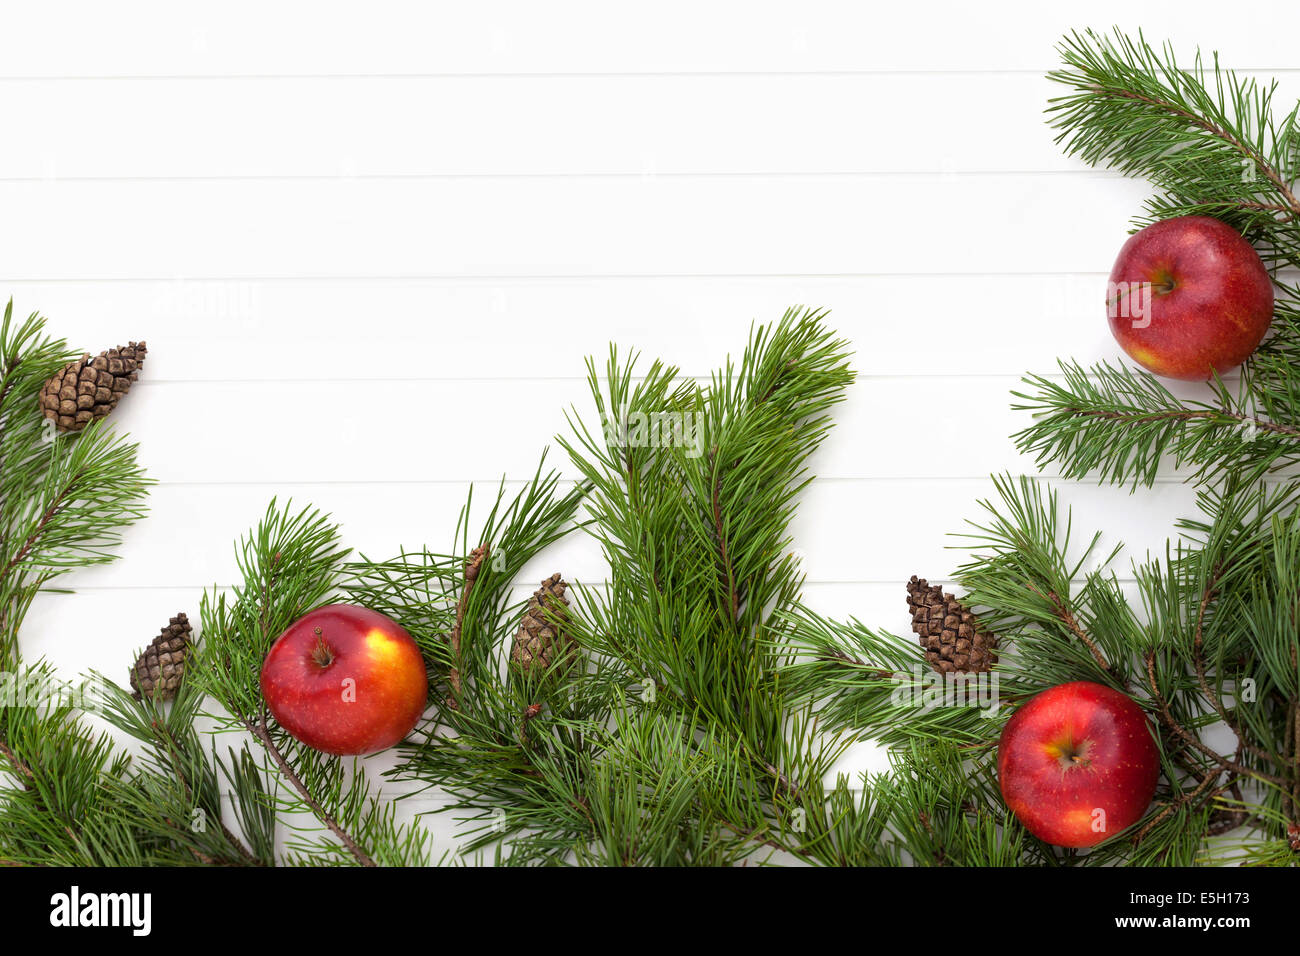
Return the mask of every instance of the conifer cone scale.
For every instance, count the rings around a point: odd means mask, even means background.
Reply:
[[[48,380],[41,390],[39,401],[44,416],[54,422],[60,432],[78,432],[93,420],[107,416],[116,406],[137,379],[147,353],[145,342],[131,342],[127,345],[108,349],[92,358],[88,353],[70,363]]]
[[[521,625],[514,638],[511,653],[511,662],[529,673],[547,671],[555,664],[568,664],[576,655],[576,648],[566,628],[568,600],[565,596],[567,585],[558,572],[543,581],[530,600],[522,618]]]
[[[989,671],[998,659],[995,650],[998,644],[998,637],[981,630],[976,616],[951,594],[944,593],[940,587],[929,585],[927,580],[913,575],[907,585],[907,601],[912,614],[912,629],[917,634],[927,660],[935,670],[941,673],[977,673]]]
[[[186,614],[182,612],[175,615],[139,657],[131,670],[130,681],[134,696],[137,700],[146,695],[155,700],[169,700],[173,698],[183,678],[185,665],[189,652],[192,630]]]

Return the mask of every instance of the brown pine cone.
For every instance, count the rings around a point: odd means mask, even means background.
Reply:
[[[998,659],[994,652],[998,644],[998,637],[981,630],[976,616],[952,595],[943,593],[941,588],[913,575],[907,585],[907,598],[912,617],[912,629],[918,636],[927,661],[940,673],[976,673],[989,671]]]
[[[192,629],[185,613],[181,612],[170,619],[169,623],[142,653],[131,670],[130,681],[134,696],[138,701],[145,693],[155,700],[169,700],[173,698],[183,678],[185,664],[188,656]]]
[[[88,353],[69,363],[43,386],[40,395],[40,404],[45,417],[55,422],[60,432],[78,432],[93,420],[107,416],[137,379],[147,353],[146,343],[131,342],[127,346],[108,349],[92,359]]]
[[[568,665],[576,655],[576,648],[566,629],[568,600],[565,596],[567,586],[558,572],[542,582],[542,586],[535,592],[526,609],[519,629],[514,638],[511,653],[511,662],[529,673],[545,671],[557,664]]]

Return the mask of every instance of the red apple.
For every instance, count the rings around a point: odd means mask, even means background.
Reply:
[[[402,627],[384,615],[360,606],[338,604],[324,606],[302,617],[277,638],[266,657],[261,674],[261,690],[272,715],[296,739],[317,750],[336,755],[361,755],[387,749],[405,737],[414,727],[424,712],[428,689],[427,672],[417,644]]]
[[[1132,235],[1122,247],[1109,278],[1107,310],[1112,333],[1131,358],[1155,374],[1171,378],[1202,381],[1237,366],[1250,356],[1267,332],[1272,318],[1274,298],[1271,280],[1255,249],[1226,223],[1208,216],[1185,216],[1157,222]]]
[[[1058,685],[1035,696],[1014,713],[1003,729],[998,750],[998,773],[1002,794],[1009,808],[1031,833],[1046,842],[1064,847],[1089,847],[1138,822],[1152,800],[1160,770],[1159,753],[1144,712],[1129,696],[1094,682],[1079,681]]]

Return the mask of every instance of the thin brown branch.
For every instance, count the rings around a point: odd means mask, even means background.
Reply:
[[[1155,651],[1147,651],[1145,658],[1149,689],[1158,708],[1162,722],[1178,737],[1191,747],[1204,755],[1227,771],[1278,785],[1286,786],[1287,781],[1280,777],[1250,768],[1234,760],[1230,760],[1206,745],[1194,734],[1181,725],[1173,716],[1170,703],[1159,691],[1155,673]]]
[[[465,563],[464,579],[465,583],[458,601],[455,621],[449,639],[452,656],[452,663],[449,673],[449,683],[453,693],[447,702],[451,707],[458,708],[462,697],[461,661],[463,625],[471,592],[490,549],[486,542],[471,551]]]
[[[1294,780],[1291,796],[1292,808],[1292,826],[1300,826],[1300,698],[1293,697],[1289,702],[1289,713],[1285,733],[1286,741],[1285,748],[1289,761]],[[1294,642],[1289,650],[1292,669],[1297,668],[1299,652]]]
[[[759,405],[766,403],[778,389],[782,387],[786,374],[797,365],[797,360],[792,356],[782,365],[780,373],[774,379],[771,385],[759,396],[755,399],[754,404]]]
[[[262,744],[274,761],[281,773],[316,817],[336,836],[347,850],[360,865],[368,867],[377,866],[372,858],[315,798],[282,754],[270,734],[264,708],[260,722],[245,720],[245,726]]]
[[[767,848],[806,858],[812,858],[812,852],[802,847],[791,846],[774,839],[767,834],[766,828],[744,828],[736,826],[724,819],[719,819],[720,825],[739,838]]]
[[[927,835],[933,840],[936,835],[928,813],[922,811],[918,814],[918,818]],[[942,866],[947,866],[947,856],[942,846],[934,846],[934,860],[937,865]]]
[[[534,703],[527,706],[523,712],[518,724],[518,737],[521,747],[528,748],[529,744],[527,732],[527,725],[529,721],[536,719],[542,709],[541,703]]]
[[[283,558],[281,552],[277,551],[271,561],[272,569],[263,586],[259,612],[259,618],[263,637],[270,640],[270,622],[269,618],[271,601],[270,593],[276,582],[276,576],[275,569]]]
[[[1132,844],[1137,845],[1152,831],[1179,809],[1194,801],[1214,783],[1222,775],[1222,770],[1216,767],[1204,775],[1198,785],[1194,790],[1184,793],[1169,803],[1144,826],[1132,839]],[[1226,783],[1216,790],[1214,796],[1228,789],[1230,785]]]
[[[1290,727],[1292,743],[1290,758],[1293,779],[1292,798],[1292,815],[1293,821],[1300,821],[1300,700],[1293,698],[1290,703]]]
[[[20,778],[24,778],[24,787],[30,790],[33,783],[36,779],[35,775],[28,766],[19,759],[5,741],[0,740],[0,756],[3,756]]]
[[[576,809],[582,814],[594,834],[597,829],[596,823],[591,813],[587,798],[580,796],[572,796],[569,801],[571,806]]]
[[[769,762],[764,762],[764,769],[773,776],[777,784],[778,789],[785,791],[792,799],[797,799],[800,792],[798,786],[791,781],[779,768]]]
[[[184,790],[187,800],[193,801],[193,789],[189,778],[182,766],[179,752],[174,738],[169,729],[153,720],[150,727],[155,733],[155,737],[162,742],[165,747],[176,778]],[[219,805],[217,811],[217,824],[224,836],[242,860],[249,865],[257,865],[261,863],[235,834],[227,826],[221,818]],[[198,850],[192,848],[191,852],[197,856],[201,855]],[[209,859],[203,862],[216,862]]]
[[[1032,584],[1027,584],[1028,589],[1048,601],[1055,616],[1064,624],[1067,629],[1089,652],[1096,662],[1103,670],[1117,679],[1126,689],[1129,685],[1129,681],[1115,670],[1102,653],[1099,647],[1078,621],[1068,603],[1053,590],[1048,590],[1045,594],[1037,590]]]
[[[1205,585],[1199,604],[1194,630],[1192,662],[1202,695],[1237,738],[1239,746],[1260,757],[1271,759],[1273,755],[1247,740],[1236,721],[1230,714],[1210,684],[1204,656],[1204,624],[1208,608],[1215,595],[1218,583],[1223,573],[1221,567],[1216,567]]]
[[[1290,217],[1293,211],[1284,204],[1244,200],[1211,198],[1205,200],[1200,204],[1207,205],[1228,206],[1255,211],[1277,213]]]
[[[816,659],[820,661],[841,663],[872,672],[869,676],[878,677],[884,679],[891,679],[900,676],[894,672],[863,661],[835,648],[827,647],[821,650]]]
[[[1283,198],[1291,218],[1300,218],[1300,202],[1294,194],[1284,177],[1253,148],[1207,118],[1182,108],[1172,103],[1132,91],[1103,87],[1094,83],[1093,92],[1109,97],[1141,102],[1162,110],[1226,142],[1253,163]]]
[[[1161,421],[1189,421],[1193,420],[1227,418],[1238,424],[1246,424],[1258,430],[1293,438],[1300,438],[1300,427],[1269,421],[1226,409],[1188,409],[1136,414],[1111,410],[1081,408],[1074,406],[1063,406],[1061,411],[1081,417],[1088,417],[1133,424],[1142,424]]]
[[[25,560],[41,539],[50,523],[64,508],[78,483],[86,473],[82,469],[74,474],[45,509],[36,525],[13,556],[0,571],[0,580],[6,578],[13,569]]]

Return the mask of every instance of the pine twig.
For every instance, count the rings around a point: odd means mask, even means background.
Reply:
[[[193,788],[189,779],[181,767],[181,763],[174,736],[155,721],[150,721],[150,728],[155,731],[155,738],[161,740],[165,747],[177,780],[185,791],[187,799],[193,799]],[[221,831],[243,861],[249,865],[260,865],[260,862],[218,815],[217,824]],[[209,863],[216,862],[209,858],[202,861]],[[192,850],[196,857],[201,856],[197,850]]]
[[[1101,651],[1100,648],[1078,621],[1068,604],[1053,589],[1044,594],[1031,584],[1026,584],[1027,588],[1047,601],[1052,608],[1054,614],[1074,637],[1086,648],[1102,670],[1111,675],[1127,689],[1130,685],[1128,679],[1116,671]]]
[[[1222,770],[1216,767],[1203,776],[1200,782],[1194,790],[1183,794],[1168,804],[1157,814],[1136,834],[1132,838],[1132,844],[1137,845],[1151,832],[1180,808],[1197,799],[1222,774]],[[1217,790],[1216,794],[1228,788],[1226,783],[1222,788]]]
[[[777,767],[771,763],[765,761],[763,765],[765,770],[772,775],[777,785],[778,790],[785,792],[793,799],[798,799],[800,792],[799,787],[788,778],[788,776]]]
[[[1291,758],[1292,772],[1294,782],[1291,795],[1293,814],[1293,821],[1300,822],[1300,700],[1293,698],[1290,703],[1290,713],[1289,726],[1292,742]]]
[[[802,847],[788,845],[767,835],[770,831],[765,828],[747,828],[739,827],[724,819],[719,819],[719,825],[744,841],[774,850],[787,853],[801,858],[810,859],[813,855],[810,851]]]
[[[1092,84],[1092,92],[1104,97],[1129,100],[1142,103],[1164,111],[1226,143],[1254,165],[1284,198],[1286,210],[1292,219],[1300,217],[1300,203],[1287,182],[1264,156],[1223,127],[1210,121],[1205,117],[1182,108],[1175,104],[1140,94],[1131,90],[1107,89],[1098,84]]]
[[[1239,425],[1247,425],[1257,430],[1292,438],[1300,438],[1300,427],[1275,422],[1225,408],[1205,409],[1185,409],[1154,412],[1131,412],[1102,409],[1092,409],[1074,406],[1062,406],[1061,411],[1078,417],[1093,418],[1127,424],[1146,424],[1164,421],[1186,422],[1197,420],[1214,420],[1224,418],[1231,420]]]
[[[44,511],[33,529],[16,552],[0,571],[0,580],[4,580],[33,550],[45,534],[50,524],[60,513],[67,504],[69,497],[86,474],[86,470],[82,469],[70,476]]]
[[[877,677],[881,679],[892,679],[902,676],[894,672],[863,661],[836,648],[826,647],[817,655],[817,661],[843,663],[851,666],[873,672],[871,676]]]
[[[36,778],[32,770],[16,756],[12,750],[4,740],[0,738],[0,755],[6,759],[19,777],[25,778],[24,783],[25,788],[30,790]]]
[[[1219,697],[1210,686],[1204,655],[1204,626],[1207,610],[1215,595],[1218,583],[1224,570],[1217,566],[1205,586],[1199,603],[1194,631],[1192,660],[1195,673],[1203,696],[1227,727],[1234,733],[1240,746],[1256,756],[1271,759],[1273,755],[1248,740],[1237,722],[1228,712]]]
[[[1262,781],[1284,786],[1287,781],[1278,776],[1255,770],[1225,757],[1202,742],[1199,738],[1184,727],[1174,718],[1169,701],[1159,691],[1155,673],[1155,650],[1148,650],[1145,657],[1149,688],[1159,711],[1162,720],[1168,728],[1187,744],[1218,764],[1222,769],[1240,775],[1253,777]]]
[[[1218,836],[1231,831],[1250,822],[1257,826],[1261,826],[1262,822],[1239,805],[1236,809],[1222,808],[1212,813],[1206,831],[1208,836]],[[1232,794],[1235,801],[1239,804],[1243,801],[1241,789],[1239,784],[1234,778],[1223,788],[1216,790],[1215,797],[1225,789]]]
[[[273,740],[269,731],[266,711],[264,707],[259,723],[245,718],[245,726],[264,746],[282,774],[317,818],[323,822],[361,866],[376,867],[376,863],[355,840],[315,798],[289,763]]]
[[[455,621],[449,639],[453,662],[449,671],[449,683],[453,694],[446,703],[454,709],[458,709],[462,696],[461,660],[463,625],[471,592],[489,552],[489,546],[486,542],[471,551],[465,563],[464,577],[465,583],[458,601]]]

